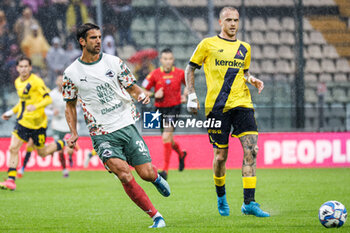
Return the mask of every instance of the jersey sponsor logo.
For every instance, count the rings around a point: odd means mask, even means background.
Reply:
[[[106,77],[113,78],[115,75],[115,73],[110,69],[108,70],[107,71],[105,74]]]
[[[243,62],[239,62],[235,60],[231,61],[225,60],[221,60],[215,59],[215,65],[218,66],[227,66],[237,68],[243,68],[245,63]]]
[[[101,114],[104,115],[121,107],[122,106],[122,102],[120,100],[120,102],[116,104],[109,108],[105,108],[101,110]]]
[[[116,95],[109,83],[105,83],[96,87],[97,93],[97,95],[101,104],[105,104],[115,99],[116,99]]]

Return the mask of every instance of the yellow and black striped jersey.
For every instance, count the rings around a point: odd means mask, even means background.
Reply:
[[[207,88],[207,94],[205,103],[206,115],[208,115],[211,111],[216,112],[226,112],[231,109],[237,107],[253,108],[251,96],[244,77],[244,72],[249,69],[251,57],[251,48],[248,43],[238,40],[228,40],[215,35],[214,37],[206,38],[199,43],[190,60],[190,65],[199,68],[203,65],[206,78]]]
[[[49,95],[50,90],[46,86],[43,80],[39,77],[33,74],[31,74],[28,79],[23,82],[19,76],[15,81],[15,87],[17,91],[19,98],[19,103],[12,109],[17,115],[17,122],[21,125],[27,128],[32,129],[47,128],[47,117],[44,110],[46,106],[50,104],[53,101]],[[29,105],[33,105],[37,108],[35,110],[30,112],[25,109]]]

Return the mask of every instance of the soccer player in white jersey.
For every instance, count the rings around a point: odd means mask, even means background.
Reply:
[[[133,102],[132,98],[144,104],[149,103],[149,98],[137,84],[133,75],[125,64],[120,58],[101,52],[101,32],[97,25],[87,23],[77,28],[77,39],[82,50],[82,56],[73,62],[64,72],[63,85],[63,96],[66,102],[66,119],[72,135],[67,141],[68,146],[73,147],[78,139],[78,135],[76,125],[77,121],[76,106],[77,99],[81,104],[85,119],[95,150],[104,164],[105,168],[119,178],[129,198],[153,219],[152,228],[165,227],[165,222],[163,217],[154,207],[144,190],[136,182],[131,172],[129,165],[133,166],[140,177],[146,181],[152,182],[163,196],[170,196],[170,188],[167,182],[157,173],[157,169],[152,164],[148,148],[135,126]]]

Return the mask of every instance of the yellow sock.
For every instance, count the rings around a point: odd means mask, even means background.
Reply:
[[[242,178],[243,182],[243,188],[246,189],[252,189],[254,188],[255,190],[256,186],[256,176],[252,177],[244,177]]]
[[[245,204],[248,204],[253,201],[255,202],[255,195],[256,181],[256,177],[244,177],[242,178],[243,182],[243,185],[244,201]]]
[[[213,176],[216,189],[216,194],[217,192],[218,197],[221,197],[225,195],[226,193],[225,187],[225,183],[226,173],[224,176],[220,177],[216,177],[215,174]]]
[[[35,149],[31,146],[27,146],[26,151],[27,152],[31,152]]]
[[[213,176],[215,185],[218,186],[224,186],[225,184],[226,173],[224,176],[220,177],[216,177],[215,174]]]
[[[9,168],[8,171],[8,179],[10,179],[15,180],[17,175],[17,171],[16,168]]]

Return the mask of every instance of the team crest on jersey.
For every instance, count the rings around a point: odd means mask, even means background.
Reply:
[[[112,70],[109,69],[109,71],[108,69],[105,75],[106,76],[110,78],[112,78],[116,75],[115,74]]]

